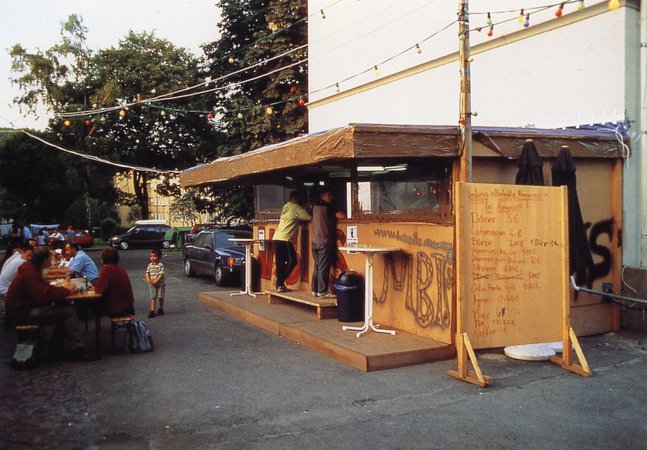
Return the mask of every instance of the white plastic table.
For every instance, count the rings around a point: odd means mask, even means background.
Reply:
[[[389,247],[365,246],[359,245],[357,246],[349,246],[339,247],[340,250],[347,251],[349,254],[354,253],[362,253],[365,257],[365,291],[364,295],[365,307],[364,306],[365,318],[364,323],[361,327],[347,326],[342,326],[342,330],[351,330],[358,331],[355,336],[359,337],[364,333],[370,330],[380,333],[395,335],[397,331],[377,328],[373,322],[373,255],[380,253],[382,254],[400,251],[402,249],[395,247]]]
[[[256,293],[252,292],[252,248],[255,243],[265,242],[263,239],[244,238],[229,238],[228,240],[232,242],[243,243],[245,246],[245,289],[239,292],[230,293],[230,296],[239,295],[247,295],[251,296],[255,298],[257,294],[261,294],[261,292]]]

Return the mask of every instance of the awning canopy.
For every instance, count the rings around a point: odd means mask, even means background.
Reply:
[[[459,156],[459,128],[447,126],[353,124],[344,127],[306,135],[235,156],[220,158],[210,163],[187,169],[180,174],[180,183],[184,188],[205,185],[220,185],[269,184],[273,174],[300,169],[321,167],[323,171],[327,165],[348,166],[354,161],[394,158],[426,158],[430,157],[453,158]],[[622,145],[612,132],[572,130],[550,130],[499,128],[474,128],[474,156],[499,156],[512,159],[517,158],[526,139],[533,139],[542,157],[555,157],[562,145],[568,145],[574,157],[592,157],[615,158],[621,157]]]

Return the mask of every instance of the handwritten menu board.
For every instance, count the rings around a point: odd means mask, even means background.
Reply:
[[[457,285],[458,307],[457,332],[467,332],[474,348],[488,348],[562,340],[562,327],[568,299],[568,251],[566,187],[552,187],[466,183],[457,183]]]

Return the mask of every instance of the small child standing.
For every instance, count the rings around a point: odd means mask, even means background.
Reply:
[[[157,311],[157,315],[164,315],[165,278],[164,273],[164,266],[161,262],[162,253],[160,249],[153,249],[150,254],[150,262],[147,267],[145,277],[148,284],[149,284],[150,300],[149,318],[155,317],[156,300],[159,300],[159,307]]]

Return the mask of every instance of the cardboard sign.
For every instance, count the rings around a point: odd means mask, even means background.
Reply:
[[[568,252],[566,187],[558,187],[457,183],[457,286],[459,321],[456,332],[467,332],[474,348],[488,348],[562,340],[564,316],[568,303]]]

